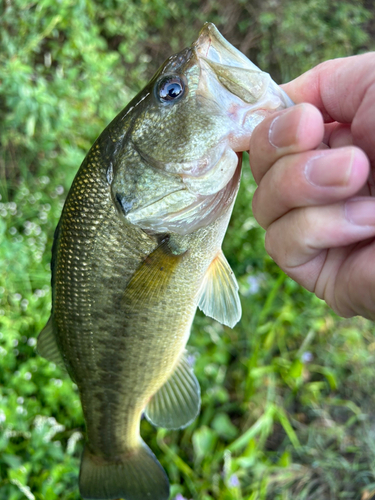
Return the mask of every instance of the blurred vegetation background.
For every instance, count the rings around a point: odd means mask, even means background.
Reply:
[[[36,338],[49,316],[51,295],[49,262],[53,235],[70,184],[89,147],[108,122],[127,104],[169,55],[192,43],[204,21],[213,21],[227,38],[279,83],[286,81],[324,60],[374,50],[375,10],[372,0],[58,0],[3,0],[0,5],[0,472],[0,500],[78,500],[77,476],[85,428],[75,385],[52,364],[35,355]],[[198,419],[184,431],[157,430],[142,421],[142,434],[166,469],[172,484],[172,500],[349,499],[368,500],[375,497],[375,332],[373,324],[362,319],[341,320],[320,301],[286,277],[264,252],[264,234],[251,215],[251,198],[255,188],[246,159],[241,188],[223,249],[238,278],[244,312],[242,322],[232,330],[198,314],[189,343],[202,389],[202,410]]]

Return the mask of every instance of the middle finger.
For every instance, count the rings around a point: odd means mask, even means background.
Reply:
[[[352,146],[343,148],[304,152],[298,154],[282,156],[263,177],[253,197],[253,206],[254,216],[262,227],[266,229],[274,221],[292,209],[300,207],[328,204],[343,200],[356,194],[366,182],[369,170],[369,163],[365,154],[358,148]]]

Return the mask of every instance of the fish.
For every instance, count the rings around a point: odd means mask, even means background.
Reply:
[[[86,426],[86,439],[79,475],[79,491],[84,500],[108,500],[122,498],[126,500],[168,500],[169,483],[166,473],[139,433],[143,413],[151,424],[169,429],[183,429],[196,418],[200,409],[200,387],[185,350],[197,307],[222,324],[233,327],[241,318],[241,306],[236,279],[221,249],[240,183],[242,152],[248,149],[249,137],[256,126],[270,113],[289,107],[293,103],[277,84],[224,38],[212,23],[206,23],[192,46],[168,58],[141,92],[117,115],[96,140],[83,162],[69,191],[55,235],[52,251],[52,307],[50,319],[38,338],[37,350],[40,355],[64,368],[78,388]]]

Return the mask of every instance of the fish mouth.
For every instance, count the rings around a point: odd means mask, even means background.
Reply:
[[[239,124],[247,134],[251,133],[255,127],[268,114],[295,105],[289,97],[272,79],[269,74],[262,71],[243,54],[226,40],[212,23],[206,23],[203,27],[197,40],[192,46],[202,66],[202,73],[207,72],[209,76],[201,80],[208,82],[215,75],[216,79],[225,90],[230,93],[232,99],[230,108],[232,113],[234,107],[239,110],[238,117]],[[208,91],[214,98],[217,93],[217,88],[213,93],[212,84],[210,89],[208,84],[203,83],[206,92]],[[236,103],[233,97],[240,99],[240,103]]]
[[[197,40],[193,46],[199,56],[218,64],[261,72],[261,70],[247,58],[247,57],[224,38],[214,24],[206,22],[200,32]]]

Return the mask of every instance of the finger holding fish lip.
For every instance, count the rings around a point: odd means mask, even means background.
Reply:
[[[313,105],[303,104],[279,113],[276,117],[266,118],[255,130],[250,142],[250,163],[255,179],[259,186],[254,195],[253,202],[254,215],[262,227],[266,229],[266,249],[279,266],[291,277],[335,307],[326,295],[342,262],[347,258],[353,246],[362,241],[375,236],[375,200],[367,196],[369,192],[366,182],[369,177],[370,164],[367,156],[361,149],[354,147],[350,129],[346,124],[334,123],[325,125],[321,114]],[[337,307],[342,315],[346,312]]]
[[[363,151],[352,146],[340,147],[351,143],[350,131],[347,126],[340,124],[331,125],[327,135],[321,113],[313,105],[303,104],[281,112],[275,117],[266,118],[254,131],[250,144],[250,161],[255,179],[259,186],[253,197],[253,207],[254,215],[262,227],[267,229],[273,222],[294,209],[322,205],[328,205],[351,197],[358,193],[367,180],[369,172],[369,160]],[[336,146],[336,149],[322,149],[324,136],[329,145]]]
[[[324,134],[324,125],[322,116],[318,109],[309,104],[300,104],[282,111],[276,114],[265,118],[255,129],[250,140],[250,163],[255,181],[259,184],[262,178],[275,162],[283,156],[311,150],[316,148],[321,144]]]

